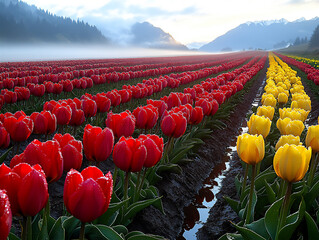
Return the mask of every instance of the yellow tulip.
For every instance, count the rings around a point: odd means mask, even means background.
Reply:
[[[254,135],[255,134],[261,134],[265,139],[268,135],[270,130],[271,123],[270,119],[263,116],[259,116],[254,114],[252,114],[248,122],[247,123],[249,129],[249,133]]]
[[[292,120],[299,120],[303,122],[305,121],[304,115],[300,112],[294,109],[288,108],[282,108],[284,109],[279,109],[279,114],[281,119],[288,118],[290,118]]]
[[[287,135],[282,135],[279,139],[275,147],[276,151],[281,147],[285,145],[285,144],[294,145],[302,145],[301,141],[300,143],[300,138],[299,136]]]
[[[276,151],[273,162],[273,166],[276,173],[279,177],[289,182],[294,182],[298,181],[302,179],[306,173],[309,167],[309,163],[311,158],[312,151],[310,146],[308,149],[302,146],[290,145],[286,144],[281,147]]]
[[[264,99],[264,100],[262,104],[266,106],[276,107],[277,102],[275,97],[272,95],[271,94],[267,95]]]
[[[282,135],[287,135],[291,134],[295,136],[300,136],[302,132],[304,129],[304,125],[302,121],[298,120],[291,120],[290,118],[286,118],[282,119],[279,118],[277,121],[276,125]]]
[[[307,135],[305,141],[306,146],[312,148],[313,152],[319,152],[319,125],[313,125],[315,126],[311,126],[308,128]]]
[[[282,92],[278,94],[278,103],[282,104],[286,104],[288,100],[288,96],[284,93]]]
[[[270,87],[268,89],[267,87],[266,93],[268,94],[272,94],[276,99],[279,93],[277,87]]]
[[[255,165],[261,161],[264,157],[265,151],[264,140],[262,136],[263,135],[256,136],[258,135],[251,135],[246,133],[239,136],[238,135],[237,142],[237,152],[242,161],[246,163],[251,165]]]
[[[299,100],[292,101],[291,106],[291,108],[301,108],[307,111],[311,111],[311,101],[308,99],[297,99]]]
[[[263,116],[267,117],[271,120],[272,120],[274,115],[275,109],[273,107],[269,106],[259,106],[257,110],[257,115],[259,116]]]

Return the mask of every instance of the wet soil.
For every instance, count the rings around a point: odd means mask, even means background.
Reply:
[[[151,206],[143,211],[135,217],[133,222],[129,227],[130,230],[139,230],[148,233],[161,235],[169,239],[183,239],[182,237],[178,237],[182,231],[185,216],[184,211],[192,202],[195,197],[203,187],[205,179],[209,177],[213,168],[224,161],[226,150],[229,146],[234,145],[234,136],[238,136],[238,131],[246,117],[247,112],[251,109],[251,105],[265,77],[267,66],[265,67],[254,81],[249,90],[245,95],[243,101],[236,106],[229,119],[223,122],[228,126],[221,130],[216,129],[212,134],[211,138],[204,140],[205,144],[200,147],[198,151],[198,157],[194,158],[192,162],[182,166],[183,171],[181,175],[173,174],[167,174],[157,185],[160,193],[163,197],[164,215],[158,210]],[[236,192],[234,189],[234,177],[242,172],[242,168],[239,159],[233,158],[230,163],[230,168],[224,181],[221,193],[216,196],[218,200],[214,208],[216,210],[210,212],[212,217],[209,217],[209,224],[205,224],[204,230],[201,230],[198,239],[214,239],[226,232],[230,232],[234,231],[229,222],[238,220],[236,214],[223,201],[222,196],[226,195],[233,197]],[[195,210],[193,214],[195,221],[198,217],[198,214]]]

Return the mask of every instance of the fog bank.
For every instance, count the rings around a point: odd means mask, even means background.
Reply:
[[[150,57],[173,56],[206,54],[202,52],[192,51],[181,51],[161,49],[126,48],[114,47],[98,46],[76,45],[2,45],[0,47],[0,62],[34,61],[57,60],[93,59],[118,58],[127,58]]]

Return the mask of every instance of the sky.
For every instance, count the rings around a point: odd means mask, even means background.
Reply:
[[[65,16],[74,19],[80,19],[98,27],[108,37],[123,44],[130,36],[129,29],[134,23],[147,21],[169,33],[179,42],[191,47],[196,47],[202,45],[211,41],[242,23],[250,21],[273,20],[284,18],[289,21],[293,21],[303,17],[309,19],[319,16],[319,0],[214,0],[23,0],[26,2],[60,16]]]

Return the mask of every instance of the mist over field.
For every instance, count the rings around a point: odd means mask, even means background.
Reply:
[[[84,59],[93,59],[116,58],[125,58],[148,57],[171,56],[177,56],[190,55],[203,54],[203,52],[157,49],[136,48],[130,47],[116,47],[93,45],[90,46],[86,45],[5,45],[1,44],[0,49],[0,62],[25,61],[52,60],[61,60]]]

